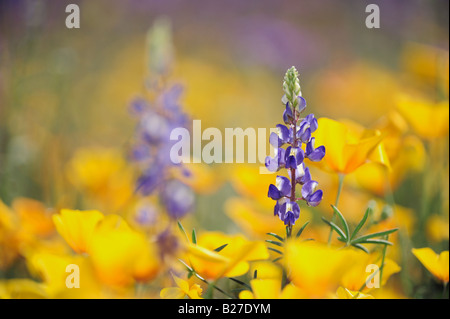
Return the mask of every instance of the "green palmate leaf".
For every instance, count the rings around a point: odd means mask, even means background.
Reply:
[[[354,246],[354,247],[359,249],[367,253],[369,253],[369,250],[360,244],[355,244],[351,245]]]
[[[357,234],[364,225],[367,220],[369,215],[372,211],[372,208],[370,207],[368,207],[362,219],[356,227],[351,236],[350,240],[352,240]]]
[[[195,244],[197,244],[197,238],[195,229],[193,229],[192,234],[192,242]]]
[[[347,241],[347,238],[344,232],[335,224],[334,223],[327,220],[323,217],[322,216],[322,220],[327,224],[334,230],[338,233],[338,235]]]
[[[336,206],[332,205],[331,206],[341,222],[344,228],[345,238],[348,239],[349,237],[349,227],[347,222],[342,214],[338,209]]]
[[[383,239],[367,239],[359,243],[362,244],[381,244],[388,245],[392,246],[393,244],[393,243]]]
[[[268,247],[267,249],[275,252],[282,255],[283,253],[280,251],[271,247]]]
[[[398,228],[394,228],[386,231],[378,232],[367,235],[362,236],[357,238],[352,241],[352,243],[360,243],[368,239],[374,238],[377,237],[381,237],[392,233],[398,230]]]
[[[177,222],[177,223],[180,230],[185,236],[187,241],[189,241],[187,234],[185,230],[180,221]]]
[[[215,249],[214,250],[214,251],[219,252],[225,248],[228,244],[223,244],[225,245],[220,246]]]
[[[307,221],[300,229],[297,233],[296,236],[296,238],[300,237],[302,233],[306,227],[309,223],[309,221]]]
[[[278,246],[281,247],[283,246],[283,244],[277,241],[269,240],[264,240],[267,242]]]
[[[284,239],[280,236],[274,233],[268,233],[266,234],[274,237],[279,240],[279,241],[284,242]]]

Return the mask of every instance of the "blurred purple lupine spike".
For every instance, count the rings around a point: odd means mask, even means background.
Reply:
[[[194,201],[194,193],[189,186],[174,178],[169,172],[174,166],[179,166],[183,175],[189,173],[181,164],[172,163],[170,159],[170,150],[174,142],[170,138],[170,132],[175,128],[181,127],[189,129],[190,118],[182,110],[179,100],[183,88],[179,85],[175,85],[157,95],[154,103],[149,103],[140,97],[132,102],[131,111],[138,121],[135,135],[136,139],[131,152],[131,157],[142,169],[141,176],[137,179],[136,191],[144,196],[157,195],[169,216],[174,219],[181,218],[193,209]]]

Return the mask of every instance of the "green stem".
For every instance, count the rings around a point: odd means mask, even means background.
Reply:
[[[445,299],[446,289],[447,291],[448,282],[444,282],[443,284],[443,288],[442,299]]]
[[[338,206],[339,201],[341,192],[343,187],[343,183],[345,175],[343,174],[339,174],[339,182],[337,194],[334,207],[338,207]],[[333,230],[331,226],[330,229],[328,240],[328,245],[330,245],[332,237]],[[334,223],[336,218],[336,214],[333,210],[332,222]]]
[[[387,245],[384,245],[383,251],[382,254],[382,258],[380,270],[380,286],[382,282],[383,269],[384,267],[386,253],[387,247]],[[387,235],[386,234],[385,239],[388,240],[389,235]]]

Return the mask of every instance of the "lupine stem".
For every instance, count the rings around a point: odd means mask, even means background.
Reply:
[[[339,174],[339,182],[337,194],[334,207],[338,207],[338,206],[339,201],[341,192],[343,187],[343,183],[345,175],[343,174]],[[328,240],[328,245],[330,245],[332,237],[333,230],[330,226],[330,230]],[[336,218],[336,214],[333,210],[332,222],[334,223]]]
[[[290,200],[293,202],[296,202],[296,168],[291,168],[291,196]],[[293,123],[291,123],[293,131],[293,140],[292,145],[293,147],[297,147],[296,129],[297,127],[297,113],[295,108],[294,106],[293,113]],[[288,232],[287,237],[290,237],[292,233],[292,227],[293,227],[289,222],[288,228]]]

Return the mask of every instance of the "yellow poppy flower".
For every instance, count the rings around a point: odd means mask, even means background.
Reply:
[[[300,288],[304,293],[313,298],[323,298],[327,297],[329,293],[336,290],[341,284],[342,278],[347,272],[350,266],[358,260],[365,258],[366,253],[352,249],[341,249],[316,242],[304,242],[292,239],[287,241],[285,246],[284,261],[285,268],[288,276],[296,287]],[[363,276],[363,281],[367,276]]]
[[[214,167],[206,164],[200,163],[187,163],[183,165],[188,172],[189,170],[189,175],[186,176],[179,168],[180,167],[175,167],[172,171],[175,177],[191,187],[195,192],[203,194],[211,194],[215,192],[223,183],[223,179],[217,167]]]
[[[448,216],[442,216],[437,214],[433,214],[427,219],[426,224],[426,230],[427,238],[434,242],[440,242],[444,240],[449,240],[449,220]]]
[[[200,276],[206,279],[217,279],[225,276],[232,277],[242,275],[246,273],[250,267],[248,261],[267,259],[269,256],[266,246],[262,242],[250,241],[241,235],[228,236],[219,232],[206,232],[198,236],[197,240],[197,244],[189,243],[187,253],[187,258],[190,264]],[[218,252],[214,250],[226,244],[225,248]]]
[[[64,209],[62,209],[60,213],[53,215],[53,220],[58,232],[75,252],[80,253],[87,253],[89,249],[89,244],[95,229],[99,222],[104,218],[103,214],[95,210],[83,211]]]
[[[432,139],[447,136],[449,131],[449,102],[448,100],[435,103],[431,101],[406,95],[402,95],[397,97],[397,108],[401,114],[419,136],[425,139]]]
[[[250,280],[250,285],[253,291],[245,290],[241,291],[239,295],[239,299],[293,299],[306,298],[306,295],[298,288],[291,283],[287,285],[282,289],[282,276],[283,272],[281,267],[277,264],[270,261],[257,261],[252,263],[250,273],[253,276],[256,270],[257,278]]]
[[[12,208],[19,215],[22,230],[27,233],[42,236],[47,236],[53,233],[54,229],[54,225],[52,221],[51,210],[46,208],[41,202],[32,199],[26,198],[16,198],[12,203]]]
[[[102,148],[78,149],[66,167],[66,174],[70,182],[82,192],[86,201],[91,202],[97,207],[110,211],[115,211],[123,206],[131,198],[134,188],[134,183],[132,170],[127,164],[124,157],[118,150]]]
[[[434,252],[431,248],[425,247],[427,248],[412,249],[412,253],[416,256],[426,269],[432,273],[436,278],[445,283],[449,282],[449,251],[442,251],[439,255]]]
[[[388,190],[395,190],[410,172],[416,172],[422,170],[425,164],[426,152],[422,141],[416,135],[406,135],[407,128],[407,124],[400,114],[396,111],[392,111],[377,122],[374,127],[384,133],[385,135],[381,143],[389,160],[391,169],[377,162],[371,162],[362,166],[355,171],[355,177],[358,185],[380,196],[384,196]]]
[[[357,126],[355,123],[350,124],[349,121],[344,122],[340,122],[326,118],[318,118],[318,125],[319,129],[315,132],[315,146],[324,145],[326,149],[326,153],[324,159],[316,165],[324,169],[343,174],[347,174],[354,171],[369,160],[371,156],[378,162],[388,165],[387,158],[383,149],[378,147],[383,137],[378,130],[370,131]]]
[[[234,197],[227,200],[224,208],[227,215],[247,234],[253,237],[263,238],[267,238],[267,232],[273,232],[279,234],[285,233],[285,226],[282,221],[277,222],[277,217],[274,216],[273,211],[273,207],[268,209],[260,206],[254,201],[243,198]],[[302,208],[302,219],[307,210]],[[272,207],[274,204],[272,200]]]
[[[343,274],[341,278],[341,283],[342,287],[348,289],[352,291],[359,291],[360,288],[364,286],[363,292],[369,289],[364,285],[369,278],[372,281],[377,282],[375,276],[380,276],[380,270],[377,271],[376,269],[368,271],[371,268],[366,268],[370,265],[377,265],[377,259],[379,256],[379,254],[372,254],[368,255],[361,254],[358,259],[356,257]],[[393,260],[386,258],[384,264],[381,282],[378,281],[381,287],[385,285],[387,281],[393,274],[398,273],[401,269]],[[374,275],[375,270],[378,272]]]
[[[101,295],[100,290],[100,286],[93,271],[92,265],[89,259],[85,256],[76,255],[58,254],[50,252],[37,250],[38,251],[31,251],[26,254],[27,266],[31,274],[41,279],[43,284],[42,288],[50,298],[99,298]],[[68,281],[72,282],[71,275],[80,276],[77,280],[79,284],[79,288],[70,288],[67,284]],[[77,267],[76,274],[74,268],[67,268],[71,265]]]
[[[147,281],[155,277],[159,270],[160,262],[155,245],[147,240],[143,234],[132,229],[128,225],[120,216],[114,215],[109,215],[100,223],[92,235],[89,252],[93,265],[98,277],[105,283],[112,286],[126,286],[136,281]]]
[[[177,287],[171,287],[162,289],[160,293],[160,297],[164,299],[182,299],[187,296],[191,299],[201,299],[202,289],[198,284],[194,283],[190,283],[191,280],[184,280],[180,278],[173,274],[172,275]]]
[[[339,287],[336,293],[337,297],[340,299],[373,299],[375,298],[371,295],[362,293],[358,291],[352,291],[346,288],[340,287]]]
[[[17,230],[19,226],[18,218],[14,212],[0,200],[0,270],[7,269],[16,259],[19,255],[20,245],[20,240],[17,235]]]
[[[42,299],[49,298],[47,294],[42,283],[38,283],[32,280],[28,279],[11,279],[7,280],[0,281],[0,299]]]
[[[273,183],[275,178],[274,174],[260,174],[260,167],[255,165],[237,165],[230,170],[232,170],[229,174],[231,183],[233,187],[240,195],[249,199],[256,200],[262,207],[269,208],[273,208],[273,201],[267,195],[269,185]]]

